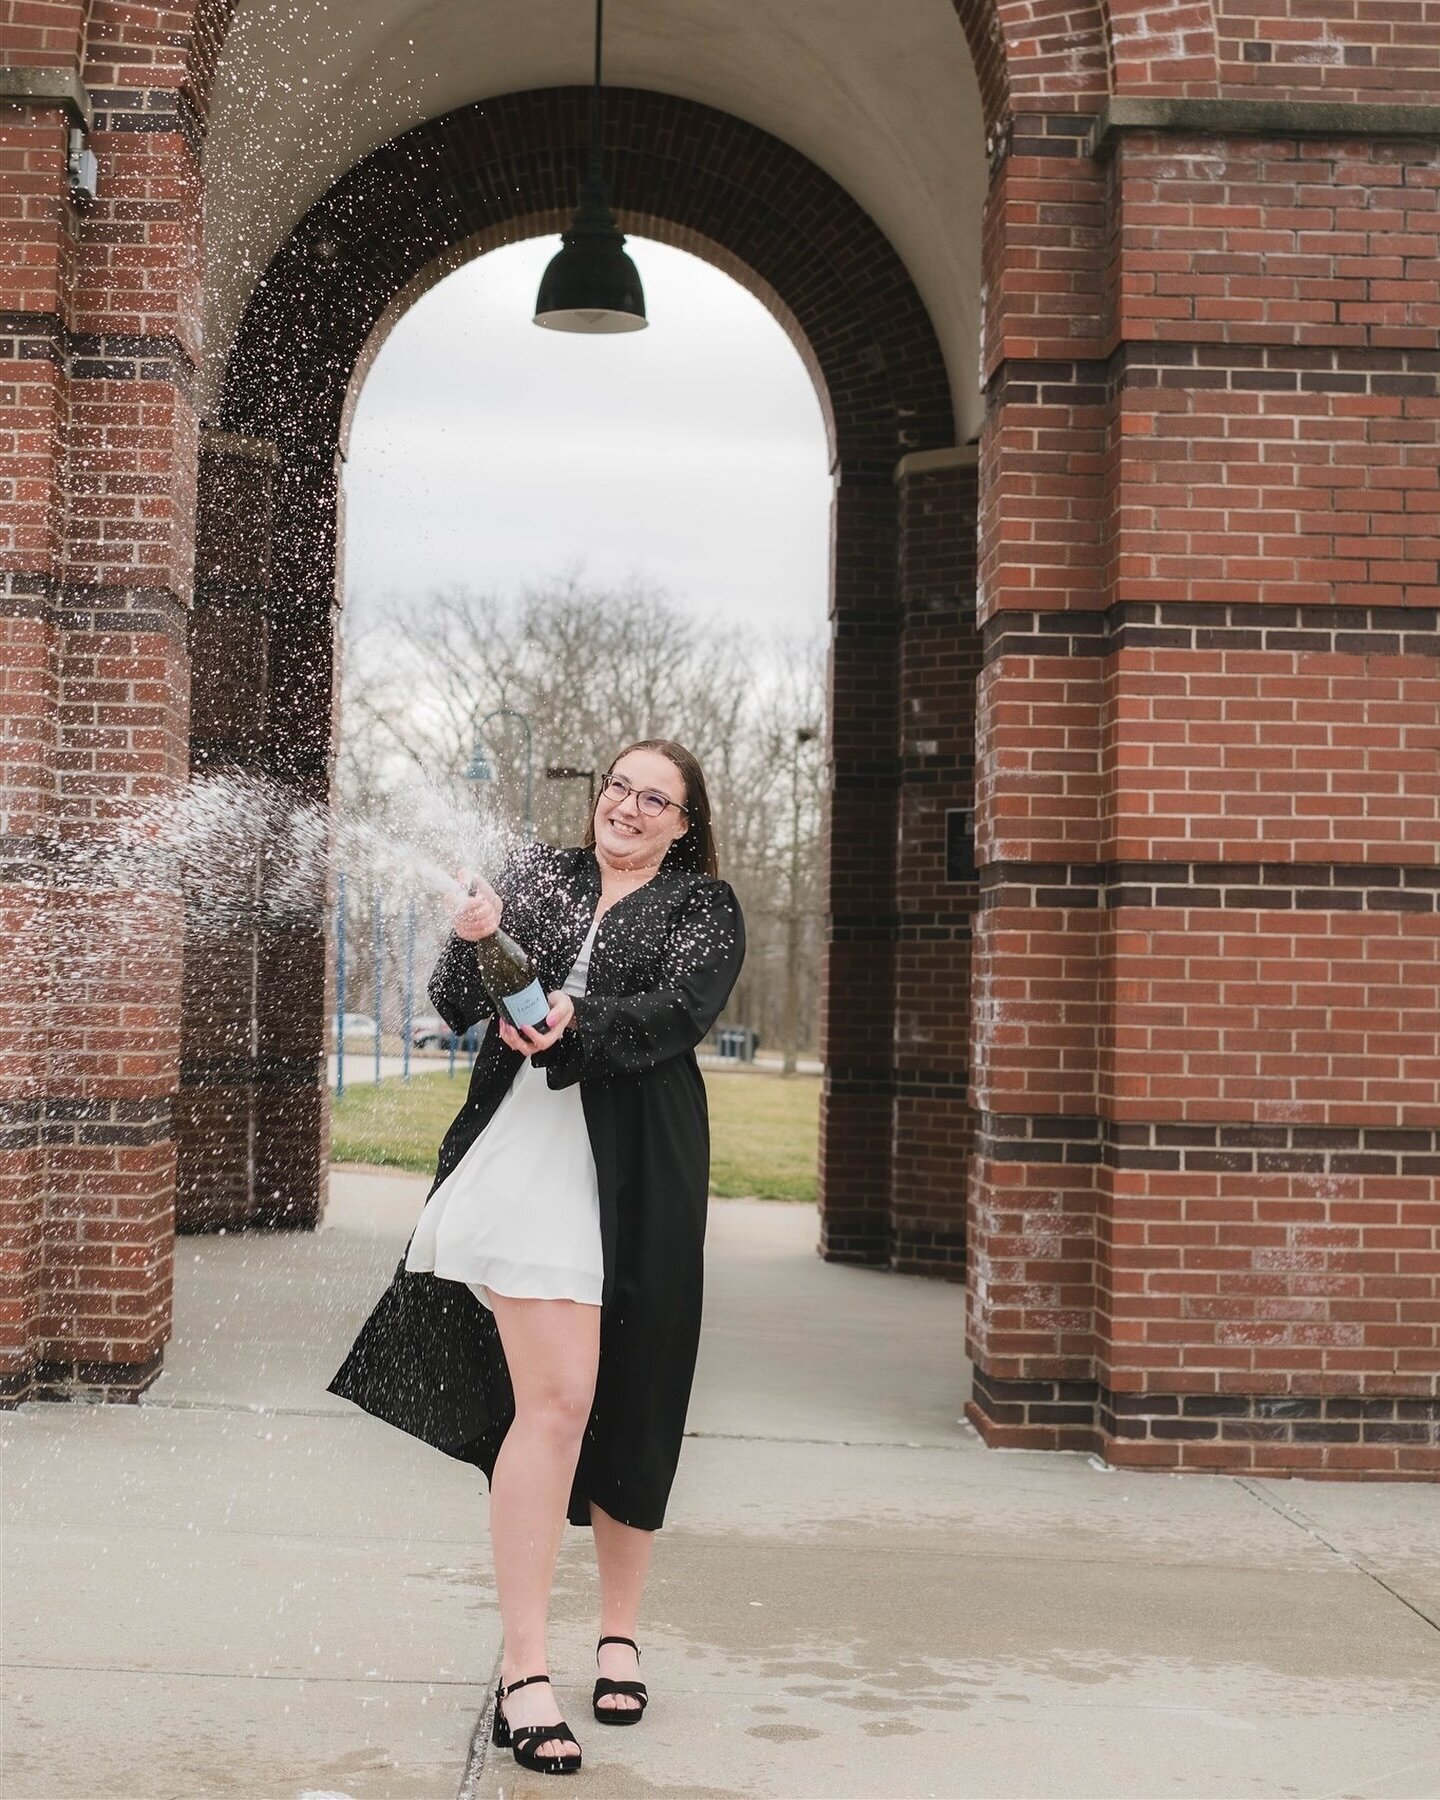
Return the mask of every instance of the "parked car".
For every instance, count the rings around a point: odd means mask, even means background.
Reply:
[[[411,1044],[413,1049],[426,1049],[436,1047],[440,1034],[449,1030],[436,1015],[417,1015],[411,1022]]]
[[[416,1018],[412,1025],[411,1045],[416,1050],[436,1049],[448,1052],[455,1044],[455,1034],[452,1028],[438,1017]],[[458,1048],[470,1055],[477,1049],[484,1027],[478,1023],[469,1028],[460,1038]]]
[[[373,1039],[376,1028],[376,1021],[372,1016],[358,1013],[347,1013],[343,1015],[343,1036],[347,1041],[355,1037],[367,1036]]]

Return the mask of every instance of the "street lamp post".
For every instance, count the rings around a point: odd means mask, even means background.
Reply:
[[[533,737],[531,721],[528,715],[513,709],[502,708],[485,715],[476,728],[476,738],[469,764],[464,773],[464,780],[475,782],[487,782],[494,779],[494,772],[483,748],[483,732],[494,719],[505,718],[518,721],[524,730],[525,742],[525,791],[523,825],[526,842],[534,839],[533,794]]]
[[[788,863],[788,902],[786,912],[786,952],[782,1073],[787,1076],[796,1073],[799,1029],[799,947],[801,919],[799,901],[801,866],[800,846],[801,806],[800,772],[802,750],[819,735],[814,727],[796,728],[790,758],[790,837]]]

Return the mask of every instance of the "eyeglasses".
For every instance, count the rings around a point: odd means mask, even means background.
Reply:
[[[690,809],[685,805],[672,799],[658,790],[641,790],[636,788],[622,776],[613,773],[604,777],[600,785],[601,794],[616,805],[622,804],[626,797],[631,795],[635,797],[638,810],[648,817],[659,818],[671,806],[688,815]]]

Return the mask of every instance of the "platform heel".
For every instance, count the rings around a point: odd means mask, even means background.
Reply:
[[[496,1747],[511,1750],[517,1764],[532,1772],[560,1775],[578,1772],[581,1766],[581,1751],[578,1741],[564,1720],[539,1725],[512,1727],[503,1713],[503,1702],[507,1696],[525,1685],[549,1680],[548,1674],[541,1673],[516,1680],[507,1686],[498,1684],[490,1739]],[[575,1752],[541,1756],[536,1747],[548,1739],[566,1739],[575,1744]]]
[[[617,1680],[601,1677],[596,1680],[592,1698],[592,1710],[597,1721],[604,1724],[627,1725],[638,1723],[648,1702],[648,1693],[644,1683],[636,1680]],[[609,1695],[627,1695],[637,1697],[640,1703],[637,1707],[603,1707],[599,1704],[602,1698]],[[600,1647],[607,1643],[625,1644],[634,1650],[638,1661],[641,1653],[638,1646],[631,1638],[611,1635],[601,1637],[597,1643],[597,1657]]]

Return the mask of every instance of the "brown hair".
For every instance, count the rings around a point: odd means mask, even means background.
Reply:
[[[679,743],[664,739],[649,739],[630,744],[615,755],[601,780],[601,785],[623,757],[637,750],[653,751],[665,757],[682,776],[689,822],[686,834],[669,845],[661,869],[688,871],[714,877],[718,875],[718,858],[706,785],[700,765],[692,753]],[[593,848],[595,842],[593,810],[583,839],[584,847]]]

